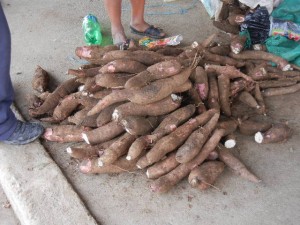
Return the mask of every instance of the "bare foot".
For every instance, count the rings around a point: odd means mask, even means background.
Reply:
[[[126,36],[123,28],[121,29],[113,29],[112,27],[112,32],[111,30],[112,34],[113,44],[117,44],[126,42],[127,38]]]

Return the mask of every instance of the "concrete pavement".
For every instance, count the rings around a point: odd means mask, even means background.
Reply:
[[[95,224],[89,212],[97,222],[106,225],[162,225],[199,225],[280,225],[284,224],[295,225],[300,222],[300,144],[299,140],[300,122],[299,93],[269,98],[265,102],[274,121],[288,121],[294,132],[293,137],[285,143],[266,145],[260,145],[254,142],[252,137],[238,137],[238,155],[249,168],[263,180],[262,184],[256,185],[235,176],[228,168],[214,186],[218,188],[202,192],[190,188],[185,179],[166,195],[158,195],[150,192],[144,171],[114,176],[106,175],[90,176],[78,172],[78,162],[70,158],[65,151],[67,144],[41,142],[47,151],[39,143],[10,149],[2,148],[0,157],[7,165],[0,163],[1,175],[1,182],[7,182],[3,187],[12,205],[16,215],[22,223],[27,224],[29,220],[36,224],[43,220],[43,225],[53,224],[68,224],[73,215],[81,224]],[[50,73],[54,83],[71,78],[64,74],[70,68],[75,68],[80,64],[74,56],[74,51],[77,46],[84,45],[82,37],[81,22],[84,15],[94,13],[98,18],[103,28],[105,36],[109,34],[109,22],[102,1],[96,0],[87,1],[55,0],[50,1],[30,0],[1,0],[12,32],[12,64],[11,73],[16,93],[16,103],[22,114],[27,120],[27,96],[32,93],[31,82],[36,65],[40,65]],[[146,20],[163,28],[169,35],[182,34],[184,38],[183,44],[190,44],[194,41],[200,41],[215,31],[200,1],[176,1],[167,7],[161,5],[164,0],[150,0],[146,8]],[[122,18],[129,37],[138,38],[128,32],[130,19],[129,2],[124,0]],[[57,179],[58,185],[47,185]],[[47,214],[55,216],[50,219],[44,219]],[[84,223],[76,214],[83,215]],[[63,199],[76,199],[72,205],[70,200]],[[44,204],[48,210],[44,209],[39,211]],[[59,219],[64,216],[65,223]]]

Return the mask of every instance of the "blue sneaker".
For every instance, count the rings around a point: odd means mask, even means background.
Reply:
[[[23,122],[18,120],[17,123],[16,129],[15,130],[12,134],[7,140],[3,141],[3,143],[15,145],[22,145],[27,144],[33,141],[39,137],[40,136],[41,136],[44,131],[44,130],[43,126],[37,123],[27,122]]]

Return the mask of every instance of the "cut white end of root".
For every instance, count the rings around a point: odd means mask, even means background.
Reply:
[[[142,167],[138,165],[137,166],[138,169],[142,169]]]
[[[190,182],[191,186],[194,187],[197,185],[198,185],[199,181],[197,178],[193,178]]]
[[[232,47],[231,50],[234,54],[239,54],[241,51],[242,50],[238,47]]]
[[[198,42],[196,41],[194,41],[191,46],[193,48],[195,48],[199,46]]]
[[[175,94],[171,94],[171,97],[173,101],[179,101],[183,98]]]
[[[85,87],[84,85],[80,85],[78,88],[78,91],[83,91]]]
[[[262,50],[262,45],[260,44],[255,44],[251,47],[253,47],[253,50],[259,51]]]
[[[82,96],[88,96],[88,92],[86,91],[82,91]]]
[[[104,166],[103,162],[99,159],[98,160],[98,166],[100,167]]]
[[[263,134],[261,132],[257,132],[254,137],[255,141],[258,143],[262,143],[263,139]]]
[[[126,156],[126,160],[130,161],[132,158],[131,156]]]
[[[147,169],[146,174],[147,178],[149,178],[149,171]]]
[[[282,71],[286,71],[293,70],[293,69],[290,64],[287,64],[286,66],[282,68]]]
[[[82,137],[84,141],[88,144],[90,144],[90,143],[86,134],[84,133],[82,133]]]
[[[232,140],[229,140],[225,141],[224,146],[227,148],[234,148],[236,145],[236,141],[231,139]]]
[[[66,149],[67,153],[72,154],[73,152],[71,147],[67,147]]]
[[[119,117],[119,113],[118,110],[114,110],[112,114],[112,118],[114,121],[118,121]]]

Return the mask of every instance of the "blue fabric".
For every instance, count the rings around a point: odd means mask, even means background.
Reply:
[[[0,141],[5,140],[12,134],[17,124],[17,120],[14,114],[11,110],[10,107],[14,99],[14,93],[12,84],[10,76],[10,71],[11,49],[11,40],[9,28],[2,7],[0,3]]]

